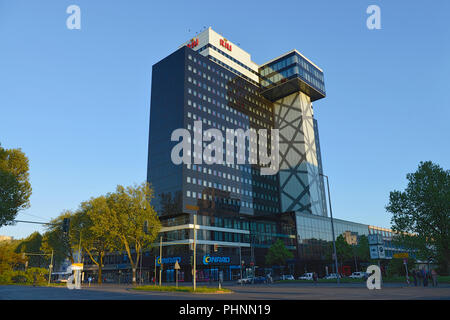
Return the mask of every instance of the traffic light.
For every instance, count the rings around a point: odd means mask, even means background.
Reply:
[[[218,250],[218,244],[214,244],[214,252],[217,252]]]
[[[68,233],[69,232],[70,224],[70,218],[64,218],[63,221],[62,225],[62,229],[64,233]]]

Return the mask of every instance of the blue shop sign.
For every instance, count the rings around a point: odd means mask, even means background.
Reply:
[[[230,257],[218,256],[216,256],[204,255],[202,260],[204,265],[214,264],[229,263],[230,263],[231,260]]]
[[[179,264],[181,261],[181,257],[168,257],[164,258],[163,256],[162,261],[162,263],[165,264],[175,264],[175,263],[177,260]],[[156,265],[160,266],[159,265],[161,264],[161,260],[160,256],[157,256],[156,259]]]

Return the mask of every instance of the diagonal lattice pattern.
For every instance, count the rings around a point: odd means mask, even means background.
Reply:
[[[319,174],[321,171],[320,154],[318,157],[318,142],[315,138],[317,133],[317,129],[313,115],[312,104],[308,96],[300,92],[297,92],[274,102],[274,125],[275,129],[279,129],[280,143],[280,172],[279,170],[280,184],[281,208],[283,212],[290,211],[298,211],[305,212],[317,215],[327,215],[324,196],[323,181]]]

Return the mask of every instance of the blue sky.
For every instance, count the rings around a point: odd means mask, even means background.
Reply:
[[[204,27],[211,27],[250,53],[254,61],[261,64],[295,47],[324,70],[327,97],[315,103],[315,114],[319,125],[324,171],[329,176],[334,217],[385,227],[390,227],[390,215],[384,210],[390,191],[406,187],[406,174],[415,170],[421,160],[432,160],[448,170],[450,155],[449,141],[450,99],[450,25],[448,21],[450,1],[331,1],[107,1],[19,1],[0,0],[0,142],[4,148],[22,148],[30,160],[30,176],[33,189],[31,208],[18,214],[18,219],[49,221],[65,209],[76,209],[80,202],[113,190],[117,184],[128,185],[146,180],[151,67]],[[0,234],[20,238],[42,228],[34,225],[18,224],[0,229]],[[381,7],[381,30],[368,30],[366,9],[371,3]],[[66,7],[76,3],[81,9],[81,30],[68,30]]]

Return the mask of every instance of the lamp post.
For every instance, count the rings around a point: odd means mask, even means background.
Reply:
[[[197,225],[197,214],[194,214],[194,230],[193,249],[193,257],[194,255],[193,262],[193,290],[196,291],[196,247],[197,229],[196,231]]]
[[[335,265],[337,278],[337,282],[339,285],[340,281],[340,278],[338,270],[338,266],[336,249],[335,238],[334,227],[334,223],[333,219],[331,201],[330,194],[329,181],[328,176],[321,173],[319,173],[319,175],[324,177],[328,180],[327,181],[328,199],[330,211],[331,224],[332,230],[333,249],[334,255]]]

